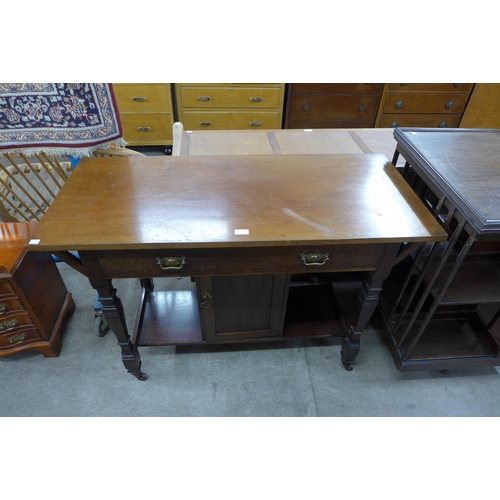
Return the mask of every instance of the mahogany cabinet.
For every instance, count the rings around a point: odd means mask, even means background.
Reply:
[[[51,254],[44,252],[26,252],[25,247],[38,223],[1,223],[0,228],[0,357],[29,349],[37,350],[45,357],[58,357],[62,346],[60,336],[64,317],[75,310],[75,305],[71,295],[67,290]]]
[[[379,83],[290,83],[288,87],[284,128],[368,128],[373,127],[378,108],[383,85]]]

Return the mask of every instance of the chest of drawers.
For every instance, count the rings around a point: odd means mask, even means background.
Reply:
[[[151,84],[147,83],[135,84],[117,83],[113,85],[121,118],[125,142],[126,140],[131,146],[172,145],[172,127],[174,120],[170,83],[159,83]]]
[[[0,357],[29,349],[37,350],[46,357],[57,357],[61,349],[60,333],[64,317],[76,308],[71,295],[67,290],[58,270],[50,254],[45,252],[37,253],[25,251],[25,246],[38,223],[1,223],[0,228]]]
[[[259,84],[203,84],[179,83],[175,85],[178,120],[183,123],[185,130],[199,130],[203,129],[224,130],[267,129],[280,129],[282,124],[285,83]]]
[[[390,83],[385,85],[377,120],[376,126],[381,128],[396,127],[434,127],[449,128],[458,127],[473,88],[475,84],[445,83]]]
[[[285,115],[285,128],[368,128],[373,127],[380,99],[383,84],[379,83],[289,83]]]

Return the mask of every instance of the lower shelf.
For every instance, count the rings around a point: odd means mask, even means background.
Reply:
[[[408,371],[436,369],[440,370],[478,366],[493,366],[500,365],[500,358],[496,357],[498,348],[494,340],[490,337],[486,328],[476,314],[470,314],[460,318],[443,318],[439,319],[433,318],[415,346],[409,353],[408,349],[412,331],[408,337],[398,349],[394,337],[385,332],[389,337],[389,343],[393,357],[397,366],[400,371]],[[420,323],[417,321],[415,327]]]
[[[208,342],[203,341],[196,290],[178,291],[151,291],[143,290],[136,326],[132,339],[133,343],[138,346],[157,346],[243,342],[328,337],[342,337],[343,329],[335,304],[341,302],[346,310],[351,308],[347,305],[356,303],[357,290],[348,289],[342,292],[341,300],[334,296],[332,286],[328,284],[309,286],[290,287],[289,292],[283,335],[279,337]]]

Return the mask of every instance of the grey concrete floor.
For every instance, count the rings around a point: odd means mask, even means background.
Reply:
[[[59,358],[46,358],[32,351],[0,358],[0,379],[9,382],[0,384],[0,416],[68,417],[73,416],[206,416],[291,417],[496,416],[500,415],[500,376],[496,368],[455,370],[446,375],[436,372],[399,373],[380,332],[370,326],[363,335],[361,350],[352,372],[345,371],[340,361],[340,340],[279,342],[235,345],[223,347],[152,347],[140,349],[144,370],[149,376],[148,381],[139,381],[124,370],[116,339],[111,332],[101,338],[93,333],[95,293],[84,277],[63,263],[57,265],[78,307],[65,326],[62,338],[63,347]],[[129,326],[133,325],[139,294],[139,280],[115,280],[114,284],[124,305]],[[189,279],[155,280],[155,289],[186,288],[193,286]]]

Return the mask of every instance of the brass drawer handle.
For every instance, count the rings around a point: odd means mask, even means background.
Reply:
[[[395,106],[397,107],[395,108],[401,109],[403,107],[403,103],[400,99],[400,101],[396,102]]]
[[[199,122],[199,125],[202,126],[211,126],[212,124],[212,122]]]
[[[167,257],[163,258],[157,257],[156,263],[164,270],[181,270],[186,263],[186,257]]]
[[[151,127],[147,126],[148,127],[138,127],[138,129],[137,130],[146,132],[151,130]]]
[[[0,330],[8,330],[14,328],[18,323],[17,319],[13,318],[15,319],[11,319],[0,322]]]
[[[211,97],[209,96],[199,96],[198,99],[200,101],[207,101],[211,100]]]
[[[301,261],[307,266],[315,266],[324,265],[329,259],[329,253],[312,253],[308,254],[302,253],[300,257]]]
[[[8,342],[11,344],[15,344],[20,343],[24,341],[26,337],[26,334],[24,333],[20,333],[7,338]]]
[[[0,303],[0,314],[3,314],[7,309],[7,305],[4,303]]]
[[[147,100],[146,97],[132,97],[132,98],[133,101],[137,101],[142,102]]]
[[[256,127],[262,126],[262,122],[251,122],[250,121],[249,126]]]
[[[263,101],[263,97],[250,97],[250,99],[248,100],[255,102],[259,102]]]

